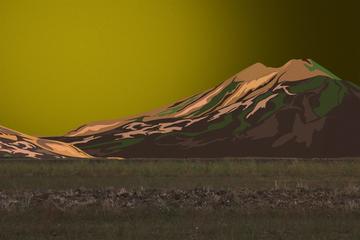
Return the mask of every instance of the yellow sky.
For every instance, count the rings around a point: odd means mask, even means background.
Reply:
[[[294,40],[298,39],[297,32],[291,35],[291,22],[285,22],[283,17],[287,17],[281,8],[272,8],[280,14],[268,14],[272,7],[254,1],[216,0],[136,0],[103,1],[87,0],[65,0],[59,1],[37,0],[5,0],[0,2],[0,124],[26,133],[38,135],[54,135],[66,132],[84,123],[105,119],[114,119],[153,109],[214,86],[249,65],[258,61],[279,65],[291,58],[308,57],[313,58],[336,73],[349,71],[344,68],[332,69],[337,67],[335,60],[330,61],[325,49],[309,50],[307,40],[298,41],[297,45],[293,44]],[[333,56],[340,57],[344,49],[339,49]],[[310,25],[310,20],[303,24]],[[298,22],[295,18],[293,24]]]

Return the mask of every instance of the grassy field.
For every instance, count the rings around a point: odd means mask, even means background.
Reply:
[[[360,239],[360,161],[296,160],[256,160],[166,161],[44,161],[7,161],[0,161],[0,239],[244,239]],[[84,201],[89,195],[93,203],[85,205]]]
[[[313,161],[288,160],[272,161],[238,161],[234,160],[216,161],[165,161],[55,161],[0,161],[0,189],[60,189],[84,187],[93,188],[109,187],[144,188],[174,188],[187,189],[197,187],[232,188],[268,189],[275,187],[290,187],[345,188],[360,184],[360,161],[323,161],[319,160]]]
[[[117,212],[109,212],[90,209],[85,211],[73,212],[62,212],[54,210],[41,211],[37,210],[2,214],[0,225],[0,239],[32,239],[36,240],[49,239],[75,239],[79,240],[98,239],[180,239],[220,239],[284,239],[288,240],[296,239],[300,240],[307,239],[337,240],[342,239],[360,239],[360,217],[358,213],[314,212],[271,211],[250,213],[233,210],[218,210],[214,211],[192,210],[166,210],[136,209]]]

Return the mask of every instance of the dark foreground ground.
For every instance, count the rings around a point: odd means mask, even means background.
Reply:
[[[47,161],[0,161],[0,239],[245,239],[360,239],[360,161],[354,159],[324,160],[222,160],[197,161],[173,161]]]

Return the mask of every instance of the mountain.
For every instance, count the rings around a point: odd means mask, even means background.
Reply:
[[[125,157],[129,158],[142,157],[244,157],[252,156],[265,157],[343,157],[360,156],[360,88],[350,82],[342,80],[312,60],[292,60],[280,68],[271,68],[258,63],[242,71],[214,88],[158,110],[126,119],[93,123],[82,126],[64,136],[47,138],[68,143],[95,157]]]
[[[59,158],[92,158],[92,157],[79,149],[69,144],[57,141],[45,139],[42,139],[24,134],[20,133],[4,127],[0,126],[0,158],[28,158],[43,159],[52,158],[50,159]]]

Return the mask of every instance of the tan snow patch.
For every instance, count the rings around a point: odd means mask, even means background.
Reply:
[[[272,72],[274,73],[271,73],[258,79],[250,80],[252,81],[243,82],[233,94],[229,97],[227,99],[222,105],[222,106],[226,106],[232,104],[237,101],[250,92],[260,88],[261,87],[267,84],[272,79],[277,75],[277,72]]]
[[[248,114],[246,118],[248,118],[254,114],[259,110],[265,108],[268,102],[269,101],[278,95],[279,94],[274,94],[258,102],[254,108],[253,111]]]

